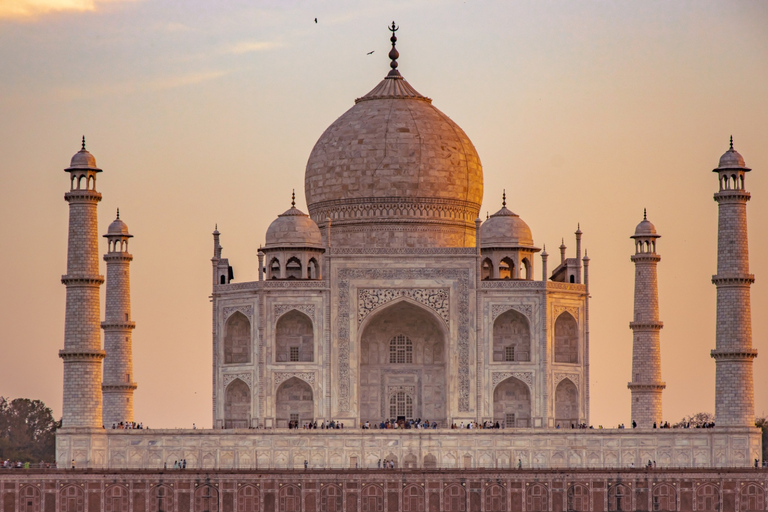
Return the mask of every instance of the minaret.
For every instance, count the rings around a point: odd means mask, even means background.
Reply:
[[[107,234],[103,236],[108,239],[108,251],[103,258],[106,262],[107,269],[105,315],[105,320],[101,325],[104,331],[104,344],[106,355],[104,363],[103,396],[103,424],[108,428],[113,424],[133,421],[133,393],[137,386],[133,381],[132,354],[132,331],[136,326],[131,320],[130,293],[130,263],[134,257],[128,252],[128,242],[131,237],[127,226],[120,218],[119,208],[115,219],[110,225]]]
[[[662,390],[667,386],[661,380],[660,333],[663,323],[659,321],[659,313],[657,275],[657,264],[661,258],[656,252],[656,241],[659,237],[653,224],[648,220],[644,210],[644,219],[638,224],[634,236],[636,252],[631,258],[635,265],[634,319],[630,324],[633,334],[633,347],[632,380],[627,384],[631,392],[631,418],[641,428],[649,428],[662,421]]]
[[[69,168],[64,170],[70,174],[71,189],[64,196],[69,205],[67,274],[62,277],[62,282],[66,287],[66,304],[64,349],[58,352],[64,363],[63,380],[63,418],[62,427],[102,427],[102,360],[106,354],[101,350],[99,289],[105,278],[99,275],[97,205],[102,196],[95,190],[96,176],[102,170],[97,168],[95,158],[85,149],[85,139],[83,136],[82,149],[72,157]]]
[[[733,147],[733,140],[731,136],[730,148],[720,159],[718,168],[714,169],[719,178],[719,191],[713,195],[718,205],[718,245],[717,274],[712,277],[712,282],[717,288],[717,310],[716,349],[710,352],[716,363],[716,376],[715,419],[717,426],[734,426],[755,427],[752,361],[757,355],[757,350],[752,348],[750,290],[754,277],[749,271],[746,203],[751,198],[744,185],[745,173],[750,171],[741,155]]]

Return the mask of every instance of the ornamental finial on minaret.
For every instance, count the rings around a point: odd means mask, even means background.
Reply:
[[[506,205],[506,196],[505,189],[503,189],[503,198],[502,205],[505,209]]]
[[[733,150],[733,137],[731,134],[730,139],[730,149]]]
[[[643,220],[647,220],[647,210],[648,209],[644,208],[644,216]]]
[[[119,221],[120,215],[119,208],[118,206],[116,213],[116,219],[118,219]]]
[[[295,208],[295,189],[292,189],[292,196],[291,207],[294,208]]]
[[[390,65],[391,70],[389,72],[386,78],[395,79],[402,79],[402,77],[397,69],[398,65],[397,59],[399,58],[399,53],[396,48],[396,44],[397,38],[395,32],[400,29],[398,28],[393,20],[393,22],[389,29],[392,33],[390,39],[392,47],[388,55],[391,60]]]
[[[82,139],[82,141],[81,150],[84,151],[86,150],[86,146],[85,137],[83,134]]]

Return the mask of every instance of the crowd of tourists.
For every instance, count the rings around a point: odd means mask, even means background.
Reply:
[[[0,468],[5,469],[45,469],[56,468],[56,463],[45,463],[47,462],[34,463],[18,461],[12,461],[9,459],[4,460],[0,460]]]
[[[111,429],[122,429],[126,430],[139,429],[144,429],[143,423],[131,422],[120,422],[118,423],[112,423]]]

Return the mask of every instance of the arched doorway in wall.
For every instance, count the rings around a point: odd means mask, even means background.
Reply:
[[[239,312],[235,312],[226,321],[225,327],[224,348],[224,363],[229,364],[250,363],[250,337],[251,327],[250,322],[246,316]]]
[[[523,382],[513,377],[509,377],[497,385],[493,394],[494,420],[506,428],[523,427],[531,427],[531,395],[528,386]]]
[[[312,320],[306,315],[296,310],[291,310],[280,317],[277,322],[275,332],[275,356],[276,362],[312,362],[314,358],[314,333]]]
[[[359,384],[360,420],[378,422],[386,418],[393,418],[392,413],[409,418],[437,421],[440,426],[445,426],[447,395],[446,389],[447,357],[446,329],[442,320],[423,306],[407,300],[401,300],[382,307],[367,318],[362,327],[360,337],[360,379]]]
[[[249,428],[251,405],[251,396],[250,389],[246,383],[240,379],[235,379],[226,387],[225,394],[225,409],[224,413],[225,419],[225,428]]]
[[[568,312],[564,312],[557,317],[554,329],[555,333],[554,350],[554,363],[579,363],[578,352],[578,324],[572,315]]]
[[[556,426],[560,425],[560,428],[570,428],[578,425],[579,411],[579,402],[578,391],[574,383],[569,379],[563,379],[557,386],[555,392],[555,418]]]
[[[308,383],[296,377],[292,377],[281,384],[277,390],[276,394],[275,403],[276,419],[278,428],[286,428],[290,425],[301,425],[314,419],[314,404],[313,391]]]
[[[493,362],[513,362],[517,361],[526,362],[531,360],[531,336],[529,323],[527,318],[519,312],[513,310],[509,310],[498,317],[495,321],[493,327]]]

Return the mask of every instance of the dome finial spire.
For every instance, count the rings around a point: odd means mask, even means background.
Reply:
[[[647,220],[647,210],[648,209],[644,208],[644,219],[642,220]]]
[[[731,134],[730,139],[730,150],[733,150],[733,137]]]
[[[294,208],[295,208],[295,189],[292,189],[292,196],[291,207]]]
[[[503,200],[502,205],[505,209],[506,205],[506,193],[504,188],[503,191]]]
[[[86,146],[85,137],[83,134],[82,139],[82,141],[81,150],[84,151],[86,150]]]
[[[119,219],[120,217],[119,206],[117,209],[116,215],[116,219]]]
[[[395,32],[400,29],[393,21],[391,26],[387,28],[392,32],[390,39],[392,47],[388,55],[391,60],[390,65],[391,70],[390,70],[386,78],[398,79],[402,78],[398,70],[397,69],[398,65],[397,60],[399,57],[399,53],[396,48],[396,44],[397,38]]]

